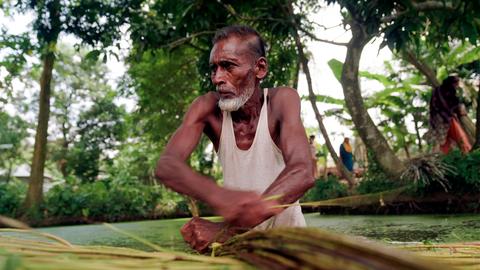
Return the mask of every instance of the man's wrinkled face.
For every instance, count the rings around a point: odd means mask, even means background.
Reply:
[[[254,92],[256,84],[256,76],[255,71],[256,59],[245,40],[233,36],[226,39],[218,41],[213,47],[210,56],[211,79],[217,90],[220,96],[218,104],[221,110],[228,111],[235,111],[242,107],[248,100]]]

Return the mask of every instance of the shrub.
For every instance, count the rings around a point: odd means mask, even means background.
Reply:
[[[422,165],[424,173],[416,173],[423,181],[416,181],[415,189],[413,193],[418,196],[425,196],[428,194],[439,192],[446,192],[454,194],[462,195],[480,192],[480,152],[479,150],[466,154],[461,153],[459,150],[452,150],[449,154],[439,156],[437,161],[434,162],[436,166],[426,166],[431,168],[425,171],[426,167]],[[418,159],[423,159],[425,162],[425,156]]]
[[[357,194],[367,194],[374,193],[391,190],[399,187],[403,186],[402,182],[392,180],[386,177],[369,177],[371,178],[364,177],[364,178],[359,184],[356,189]]]
[[[368,151],[368,167],[364,176],[362,180],[356,188],[356,192],[359,194],[366,194],[379,192],[393,189],[399,187],[403,185],[403,183],[397,180],[393,180],[385,174],[377,162],[374,158],[374,154],[370,151]]]
[[[339,182],[338,178],[334,176],[330,176],[325,180],[316,180],[314,187],[307,192],[302,199],[302,201],[316,201],[330,199],[347,196],[347,187]]]
[[[24,199],[27,189],[27,185],[20,181],[14,180],[13,181],[0,183],[0,214],[6,216],[15,217]]]
[[[450,166],[454,168],[453,171],[449,172],[446,176],[449,182],[452,187],[453,192],[457,193],[472,192],[480,192],[480,149],[467,154],[462,154],[459,150],[455,150],[446,155],[443,158],[443,162]]]
[[[67,183],[63,185],[58,185],[54,187],[47,193],[45,203],[45,208],[49,216],[78,217],[87,217],[97,219],[117,220],[126,217],[147,217],[154,214],[155,208],[162,198],[161,192],[158,186],[148,186],[140,184],[134,185],[126,183],[120,183],[104,181],[97,181],[97,182],[81,184],[71,183]]]

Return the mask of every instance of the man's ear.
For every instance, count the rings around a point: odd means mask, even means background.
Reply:
[[[268,71],[268,63],[266,58],[264,57],[259,57],[256,62],[256,66],[255,68],[256,74],[256,78],[260,80],[264,79],[267,75]]]

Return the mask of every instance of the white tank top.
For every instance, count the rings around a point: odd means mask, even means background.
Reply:
[[[223,169],[224,182],[224,186],[229,189],[246,191],[254,191],[261,194],[270,186],[285,167],[285,163],[283,159],[282,153],[270,136],[268,125],[268,116],[267,101],[268,89],[264,89],[264,101],[262,106],[254,140],[250,148],[246,150],[239,149],[236,143],[232,120],[230,112],[223,111],[223,117],[222,128],[218,152],[218,156]],[[302,227],[306,226],[304,217],[299,206],[293,206],[286,209],[279,214],[265,221],[256,227],[256,229],[268,229],[276,227]]]

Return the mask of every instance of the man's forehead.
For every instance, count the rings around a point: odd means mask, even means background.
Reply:
[[[228,38],[220,40],[214,44],[210,54],[210,63],[216,58],[221,58],[226,59],[237,60],[244,57],[249,52],[248,40],[233,36]]]

